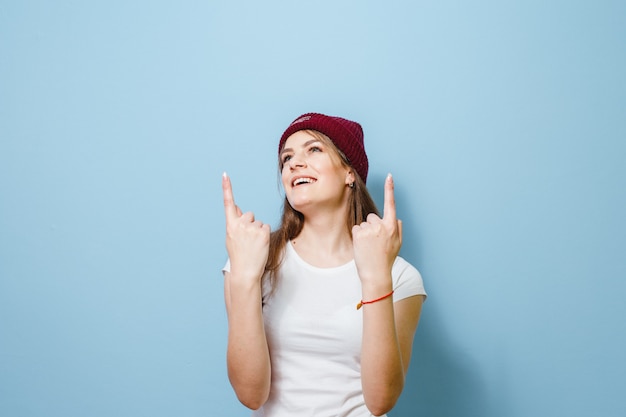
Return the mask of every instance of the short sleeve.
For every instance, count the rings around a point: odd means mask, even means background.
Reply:
[[[421,274],[416,268],[401,257],[398,256],[396,259],[392,268],[392,275],[394,294],[393,296],[394,302],[416,295],[422,295],[427,296],[424,286]]]
[[[225,272],[230,272],[230,259],[228,258],[222,270],[223,275]]]
[[[264,276],[262,278],[262,285],[263,301],[268,296],[271,291],[271,287],[269,281],[269,279],[267,279],[267,273],[268,275],[267,271]],[[229,257],[222,269],[222,274],[224,274],[231,271],[231,265]]]

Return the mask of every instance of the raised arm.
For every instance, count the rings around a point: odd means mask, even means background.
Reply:
[[[257,409],[266,402],[269,394],[271,371],[268,347],[264,327],[262,313],[262,295],[261,280],[267,260],[269,248],[270,226],[255,219],[252,212],[242,213],[234,201],[230,178],[224,173],[222,181],[226,227],[226,246],[230,261],[230,272],[225,272],[224,285],[224,293],[228,319],[228,332],[227,363],[229,380],[239,400],[246,406],[252,409]]]
[[[391,410],[402,392],[411,354],[413,338],[419,319],[423,297],[419,296],[410,297],[393,304],[393,297],[390,295],[378,301],[363,305],[363,336],[361,354],[361,376],[365,402],[372,414],[381,415]],[[362,299],[366,301],[376,300],[393,292],[391,270],[402,244],[402,223],[396,217],[393,179],[390,174],[385,181],[383,219],[371,213],[366,222],[353,227],[353,237],[355,260],[362,286]]]

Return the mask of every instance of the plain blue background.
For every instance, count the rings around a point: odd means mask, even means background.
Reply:
[[[626,416],[626,306],[626,209],[626,4],[622,1],[262,1],[28,1],[4,1],[0,6],[0,416],[247,416],[231,391],[225,372],[226,325],[220,269],[226,258],[220,182],[223,170],[231,175],[238,204],[276,225],[282,199],[276,172],[276,141],[289,122],[303,112],[317,111],[358,120],[364,127],[371,167],[368,185],[380,204],[385,173],[394,173],[399,214],[406,225],[402,254],[422,271],[430,298],[424,308],[406,388],[392,416],[479,417]]]

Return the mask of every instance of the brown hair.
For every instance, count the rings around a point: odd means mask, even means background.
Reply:
[[[288,241],[297,237],[301,231],[304,224],[304,215],[292,208],[286,197],[285,197],[280,225],[278,229],[272,232],[270,236],[270,244],[268,260],[265,268],[266,274],[272,293],[276,286],[278,271],[282,263],[285,246]],[[352,227],[365,221],[370,213],[380,214],[365,184],[357,172],[353,169],[355,181],[348,199],[349,208],[346,223],[347,230],[352,237]],[[311,130],[303,130],[333,150],[330,157],[339,158],[343,166],[352,167],[344,154],[337,148],[329,137],[317,131]],[[279,157],[278,170],[282,172],[283,164]]]

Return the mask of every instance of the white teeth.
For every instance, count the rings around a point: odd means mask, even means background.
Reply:
[[[311,178],[299,178],[295,180],[294,180],[292,185],[295,186],[305,183],[311,183],[315,182],[315,180]]]

